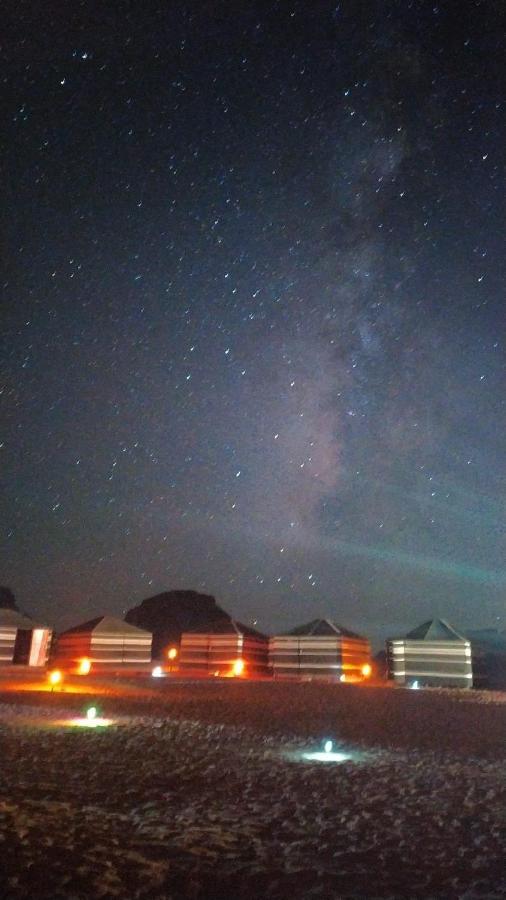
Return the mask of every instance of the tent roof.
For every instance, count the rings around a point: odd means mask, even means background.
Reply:
[[[405,635],[406,639],[413,640],[418,640],[435,641],[439,640],[446,641],[465,641],[466,639],[451,626],[446,620],[440,619],[432,619],[420,625]]]
[[[233,634],[262,639],[267,639],[264,634],[236,620],[226,620],[220,619],[211,623],[203,628],[189,629],[187,633],[212,634],[218,634],[222,635]]]
[[[89,632],[111,634],[115,633],[130,634],[141,634],[151,636],[151,632],[128,623],[121,619],[114,617],[105,615],[86,621],[66,630],[62,634],[66,635],[78,633],[85,633]]]
[[[360,639],[361,636],[339,625],[328,619],[316,619],[297,627],[286,633],[287,635],[296,636],[334,636]]]
[[[0,626],[3,627],[14,628],[22,630],[31,630],[35,628],[42,628],[46,626],[40,625],[27,616],[24,615],[15,610],[7,608],[0,608]]]

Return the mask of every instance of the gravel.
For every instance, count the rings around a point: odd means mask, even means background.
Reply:
[[[104,714],[118,720],[108,728],[76,728],[65,723],[83,706],[83,697],[60,694],[3,695],[0,705],[0,895],[6,899],[57,900],[61,898],[276,898],[439,898],[506,898],[506,802],[504,704],[485,705],[440,694],[413,699],[410,692],[384,691],[377,702],[385,717],[383,740],[374,716],[369,733],[363,707],[373,702],[354,691],[322,692],[313,684],[298,692],[296,686],[273,686],[261,685],[164,686],[140,702],[110,695],[102,699]],[[338,763],[305,762],[303,752],[319,749],[328,736],[350,758]],[[398,740],[392,740],[391,723],[397,721],[399,697],[406,698],[411,719]],[[491,715],[483,723],[497,732],[470,743],[468,728],[476,728],[477,717]],[[441,741],[444,708],[452,741]],[[348,725],[354,704],[362,729]],[[435,710],[435,729],[426,718],[432,702]],[[326,708],[334,697],[334,715]]]

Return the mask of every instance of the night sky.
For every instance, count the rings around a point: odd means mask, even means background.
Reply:
[[[427,2],[148,2],[7,2],[2,5],[2,144],[1,553],[0,582],[11,586],[21,607],[59,628],[105,612],[117,615],[156,592],[184,587],[211,593],[234,615],[269,632],[324,615],[373,637],[396,633],[433,616],[443,616],[459,627],[505,627],[506,369],[504,287],[506,276],[506,15],[502,1],[450,4]]]

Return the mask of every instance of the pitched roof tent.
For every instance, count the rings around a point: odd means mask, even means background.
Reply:
[[[210,622],[206,628],[182,632],[180,648],[180,669],[200,671],[205,674],[216,674],[229,675],[233,670],[233,664],[239,659],[245,663],[248,675],[267,673],[268,651],[268,637],[236,620]]]
[[[71,628],[60,634],[57,644],[57,659],[74,663],[85,657],[89,658],[93,665],[128,665],[149,664],[151,657],[152,633],[141,629],[122,620],[111,616],[100,616]]]
[[[368,641],[359,635],[338,625],[329,619],[315,619],[286,633],[272,636],[269,641],[269,658],[274,676],[337,679],[342,680],[364,678],[364,666],[370,666],[370,646]]]
[[[89,632],[98,633],[115,633],[119,632],[133,635],[131,636],[142,634],[148,635],[150,632],[133,625],[121,619],[115,617],[103,615],[79,624],[63,632],[61,636],[66,635]]]
[[[445,620],[437,619],[427,621],[409,632],[404,637],[387,640],[387,653],[389,677],[399,684],[415,683],[426,686],[460,687],[465,688],[472,688],[472,658],[470,641],[458,632]]]
[[[295,628],[285,633],[286,635],[301,636],[334,636],[359,639],[361,636],[336,624],[328,619],[315,619],[310,622]]]
[[[267,636],[253,628],[242,623],[237,620],[229,619],[231,620],[218,620],[211,623],[203,629],[201,628],[189,629],[186,633],[190,634],[195,633],[203,633],[217,635],[231,635],[244,636],[266,640]]]
[[[1,607],[0,612],[0,663],[12,663],[33,666],[41,666],[46,663],[52,632],[50,628],[40,625],[27,616],[11,608]]]
[[[2,627],[13,628],[23,630],[32,630],[38,628],[42,628],[45,627],[35,622],[30,618],[13,609],[1,607],[0,610],[0,626]]]
[[[417,627],[404,636],[407,640],[432,641],[436,640],[451,641],[464,641],[467,639],[456,631],[446,620],[440,619],[434,619],[426,622]]]

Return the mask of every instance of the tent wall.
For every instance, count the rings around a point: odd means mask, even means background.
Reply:
[[[89,656],[92,663],[108,665],[117,663],[125,665],[149,664],[151,660],[152,635],[148,634],[106,633],[102,634],[98,631],[91,635],[91,643]]]
[[[222,675],[231,674],[234,662],[238,659],[242,659],[245,664],[247,673],[258,674],[267,672],[267,641],[241,634],[196,634],[188,632],[182,634],[180,648],[179,660],[180,670],[191,670],[209,674],[218,672]]]
[[[17,632],[16,628],[5,626],[0,626],[0,664],[12,664],[14,656],[14,651]]]
[[[369,642],[363,639],[328,635],[283,635],[272,637],[269,642],[269,662],[275,677],[307,677],[340,678],[343,674],[351,680],[362,677],[362,666],[370,662],[370,649]]]
[[[472,687],[472,671],[471,646],[469,641],[417,640],[399,639],[387,641],[387,652],[389,677],[399,684],[408,684],[416,680],[419,684],[431,686]]]
[[[0,664],[11,664],[37,666],[45,666],[47,659],[52,630],[45,628],[20,628],[0,625]]]
[[[151,650],[152,636],[148,634],[133,635],[127,633],[93,632],[73,632],[61,636],[58,642],[57,655],[59,661],[76,663],[81,658],[89,658],[92,664],[101,665],[110,665],[119,664],[126,665],[149,664],[151,660]]]
[[[90,657],[91,636],[91,632],[76,632],[72,633],[63,634],[58,638],[56,655],[59,662],[74,662],[85,657]]]

